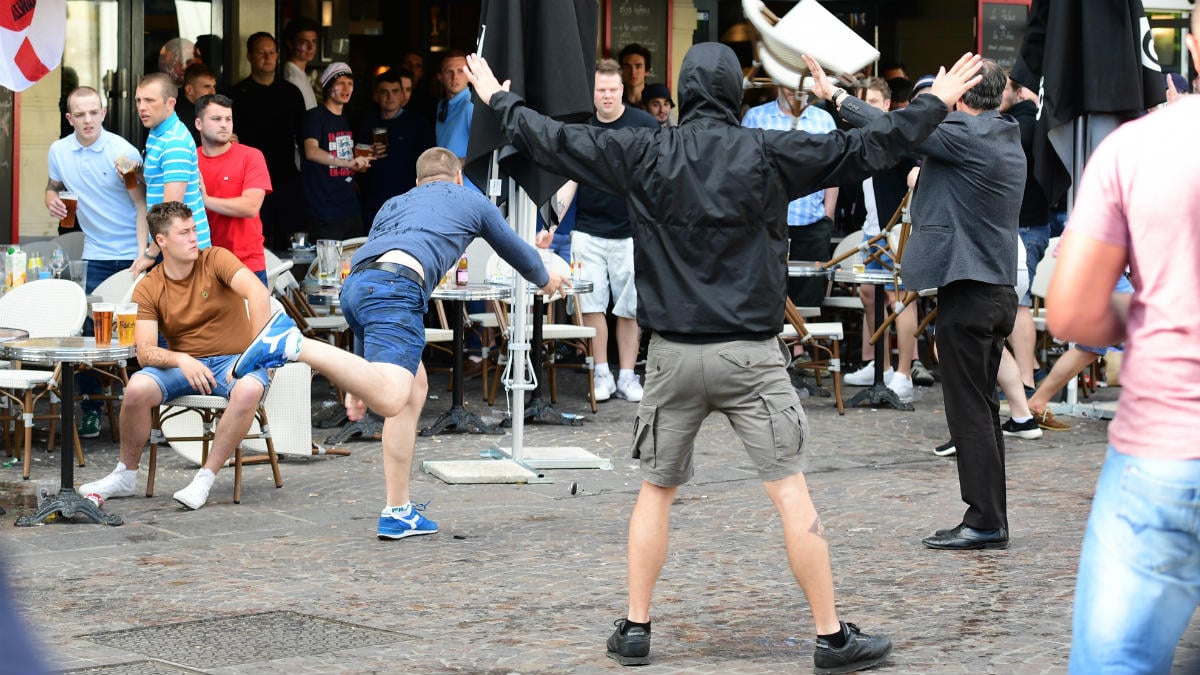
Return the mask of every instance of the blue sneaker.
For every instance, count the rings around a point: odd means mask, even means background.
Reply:
[[[377,533],[380,540],[396,540],[411,536],[431,534],[438,532],[438,524],[420,514],[427,506],[429,502],[422,504],[411,504],[409,508],[403,511],[394,510],[386,514],[380,514]]]
[[[276,368],[296,359],[299,354],[299,347],[301,335],[295,323],[284,311],[280,310],[274,314],[233,365],[233,374],[236,379],[261,368]]]

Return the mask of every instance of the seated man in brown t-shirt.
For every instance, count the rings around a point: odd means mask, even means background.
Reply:
[[[137,286],[132,299],[139,305],[134,337],[141,370],[132,375],[125,389],[120,415],[120,459],[115,470],[105,478],[78,487],[81,496],[97,495],[101,500],[134,495],[138,463],[150,433],[151,411],[163,402],[185,395],[219,395],[229,400],[205,464],[188,486],[172,495],[176,501],[191,510],[203,507],[215,478],[249,428],[270,380],[265,368],[235,380],[225,378],[235,360],[270,317],[270,296],[263,283],[228,250],[217,247],[199,250],[191,209],[179,202],[166,202],[153,206],[146,215],[150,231],[164,258]],[[169,348],[160,348],[159,335],[165,336]]]

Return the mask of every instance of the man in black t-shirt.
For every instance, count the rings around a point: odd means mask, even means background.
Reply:
[[[633,234],[626,204],[621,197],[581,185],[577,190],[578,201],[575,228],[571,235],[571,254],[582,263],[581,277],[594,283],[594,292],[578,296],[584,323],[597,331],[593,344],[595,360],[595,397],[597,401],[607,400],[613,395],[635,402],[642,399],[642,387],[634,372],[639,343],[636,315],[636,291],[634,285]],[[603,59],[596,65],[594,95],[595,112],[590,123],[598,128],[615,129],[634,127],[659,128],[657,120],[647,112],[624,104],[620,65],[610,59]],[[619,376],[614,379],[610,369],[607,351],[608,337],[607,311],[611,297],[616,318]],[[558,210],[564,213],[571,200],[570,187],[559,192]]]
[[[264,199],[260,213],[267,247],[278,250],[288,248],[291,232],[305,230],[306,208],[299,181],[297,142],[305,110],[302,96],[295,86],[276,76],[278,61],[278,48],[273,35],[259,31],[248,38],[246,57],[251,66],[251,75],[233,86],[230,95],[234,103],[235,133],[239,142],[261,151],[266,161],[273,189]]]
[[[434,146],[434,133],[432,125],[424,118],[407,108],[413,92],[413,73],[403,70],[391,69],[376,77],[374,96],[376,105],[364,116],[356,135],[357,144],[372,144],[374,155],[371,170],[359,176],[363,199],[363,220],[368,230],[381,206],[390,198],[406,192],[416,185],[416,161],[422,152]],[[386,143],[376,143],[375,129],[386,129]]]
[[[371,164],[370,156],[355,157],[355,143],[350,124],[343,112],[353,93],[354,83],[352,71],[346,63],[336,62],[329,65],[322,74],[323,103],[305,113],[302,131],[303,145],[303,160],[301,164],[301,177],[312,217],[310,235],[314,240],[325,239],[342,240],[364,234],[360,209],[354,184],[354,173],[368,170]]]

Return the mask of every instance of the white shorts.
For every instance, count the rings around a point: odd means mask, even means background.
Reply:
[[[615,298],[613,314],[623,318],[636,318],[636,291],[634,283],[633,238],[611,239],[597,237],[574,230],[571,234],[571,254],[582,263],[580,278],[592,282],[594,291],[575,296],[583,313],[606,313],[611,296]]]

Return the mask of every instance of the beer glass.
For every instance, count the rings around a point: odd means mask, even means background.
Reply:
[[[61,191],[58,196],[66,208],[67,214],[61,221],[62,228],[74,228],[76,219],[77,197],[73,192],[65,191]]]
[[[103,345],[111,342],[113,335],[113,320],[115,307],[113,303],[101,302],[92,304],[92,308],[95,338],[98,345]]]
[[[138,307],[137,303],[122,303],[117,306],[116,312],[118,344],[124,346],[134,345],[134,330],[137,318]]]

